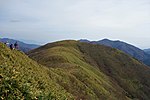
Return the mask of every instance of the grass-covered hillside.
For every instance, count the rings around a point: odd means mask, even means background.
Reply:
[[[122,51],[127,54],[131,55],[131,56],[147,65],[150,66],[150,54],[144,50],[139,49],[141,48],[135,47],[135,46],[122,41],[116,40],[118,41],[114,41],[107,39],[105,39],[97,41],[91,41],[82,39],[78,41],[83,42],[94,44],[98,44],[107,46],[118,49]]]
[[[19,51],[15,50],[11,50],[4,45],[5,44],[0,43],[0,100],[30,100],[32,99],[37,100],[35,99],[42,100],[66,100],[67,98],[70,100],[74,97],[61,86],[53,80],[54,78],[55,77],[60,76],[52,70],[50,70],[47,68],[43,66],[38,64],[34,61],[29,58],[23,53]]]
[[[86,43],[81,43],[77,41],[71,41],[67,40],[69,41],[59,41],[61,42],[50,43],[46,45],[29,52],[29,56],[36,61],[41,64],[48,67],[52,72],[58,74],[51,77],[51,79],[62,87],[68,92],[73,95],[74,98],[78,100],[80,99],[87,100],[128,100],[132,99],[143,100],[149,100],[150,98],[150,68],[142,64],[136,60],[122,52],[118,50],[112,48],[99,45],[90,44]]]

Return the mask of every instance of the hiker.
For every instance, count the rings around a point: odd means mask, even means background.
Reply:
[[[14,45],[15,49],[18,49],[18,44],[17,41]]]
[[[13,44],[10,44],[10,49],[13,50]]]

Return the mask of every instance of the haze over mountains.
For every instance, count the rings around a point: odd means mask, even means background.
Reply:
[[[128,54],[137,59],[140,61],[142,61],[144,64],[149,65],[150,65],[150,54],[149,54],[143,50],[139,49],[139,48],[132,45],[118,40],[119,41],[114,41],[107,39],[105,39],[97,41],[91,41],[84,39],[79,40],[82,42],[85,42],[93,44],[98,44],[107,46],[118,49],[126,53],[127,54]]]
[[[150,54],[150,49],[144,49],[145,52],[149,54]]]

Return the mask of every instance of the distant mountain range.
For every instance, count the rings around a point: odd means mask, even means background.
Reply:
[[[24,51],[22,52],[27,52],[40,46],[41,45],[32,44],[28,44],[17,40],[6,38],[0,38],[0,42],[4,42],[2,43],[8,42],[10,44],[8,45],[13,44],[16,42],[18,42],[19,46],[19,50]]]
[[[149,54],[150,54],[150,49],[144,49],[145,52]]]
[[[99,41],[91,41],[84,39],[82,39],[78,41],[89,43],[96,44],[98,44],[103,45],[118,49],[126,53],[127,54],[128,54],[137,59],[140,61],[142,61],[144,64],[149,65],[150,65],[150,54],[149,54],[143,50],[139,49],[139,48],[127,43],[120,41],[113,41],[108,39],[104,39]]]

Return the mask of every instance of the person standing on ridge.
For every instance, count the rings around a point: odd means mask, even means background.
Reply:
[[[10,49],[13,50],[13,44],[10,44]]]
[[[17,41],[14,45],[15,49],[18,49],[18,44]]]

